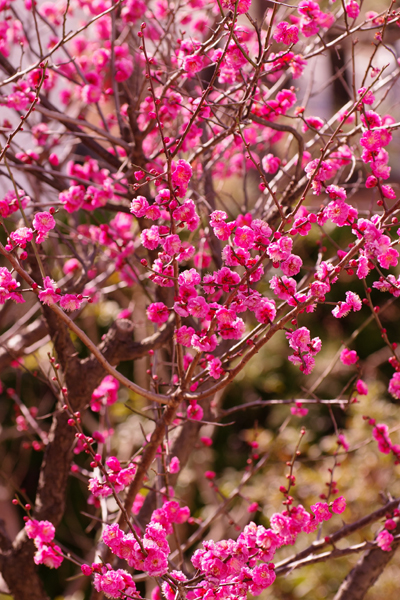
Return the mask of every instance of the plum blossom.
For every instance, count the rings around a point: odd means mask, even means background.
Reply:
[[[62,555],[62,551],[60,547],[53,543],[51,546],[46,544],[40,544],[34,556],[34,561],[36,565],[43,564],[48,567],[56,569],[60,567],[64,559]]]
[[[36,215],[33,218],[32,224],[33,228],[37,231],[36,241],[39,245],[46,239],[49,233],[56,225],[55,219],[51,213],[45,211],[34,214]]]
[[[340,358],[341,362],[345,365],[349,365],[357,363],[359,359],[356,351],[354,350],[350,350],[346,348],[344,348],[340,354]]]
[[[220,378],[224,373],[224,371],[220,364],[222,364],[220,358],[216,357],[211,359],[208,365],[208,369],[211,377],[216,380]]]
[[[80,308],[83,301],[83,298],[78,296],[74,294],[66,294],[61,297],[59,301],[60,307],[67,311],[70,311],[77,310]]]
[[[331,507],[332,511],[336,514],[340,514],[343,513],[346,508],[346,501],[344,497],[340,496],[334,500]]]
[[[101,406],[105,405],[109,406],[117,402],[118,398],[118,392],[120,384],[112,375],[106,375],[100,384],[92,393],[90,404],[91,409],[95,412],[99,412],[101,410]]]
[[[147,249],[151,250],[155,250],[158,246],[160,242],[159,228],[154,225],[147,229],[143,230],[140,237],[142,245]]]
[[[298,41],[298,28],[294,25],[290,25],[286,21],[282,21],[277,24],[273,37],[277,42],[281,42],[287,45],[296,44]]]
[[[368,393],[368,388],[367,384],[363,381],[364,380],[358,379],[356,383],[356,389],[358,394],[361,395],[367,395]]]
[[[43,281],[43,285],[44,289],[39,292],[38,296],[39,300],[45,304],[50,305],[59,302],[60,298],[61,298],[60,291],[57,287],[56,283],[49,277],[45,277]]]
[[[399,399],[400,399],[400,372],[395,372],[392,377],[389,383],[388,391],[394,398]]]
[[[14,244],[24,249],[27,243],[33,239],[33,232],[31,228],[21,227],[16,230],[10,233],[10,238]]]
[[[186,326],[184,325],[175,331],[176,342],[186,347],[190,347],[191,345],[191,339],[195,331],[192,327]]]
[[[150,321],[157,324],[161,324],[167,321],[169,316],[169,310],[165,304],[161,302],[157,302],[149,305],[147,309],[147,316]]]
[[[275,174],[278,170],[281,163],[281,160],[277,157],[271,154],[268,154],[262,158],[262,166],[265,172],[271,174]]]
[[[341,318],[348,315],[351,310],[358,311],[362,309],[362,304],[361,300],[358,295],[350,291],[346,292],[346,302],[339,302],[337,306],[332,310],[332,314],[337,318]]]
[[[183,68],[189,75],[193,76],[204,68],[204,58],[199,55],[192,54],[185,57],[183,61]]]
[[[320,502],[318,502],[310,507],[315,516],[316,519],[319,523],[332,518],[332,513],[330,512],[328,504]]]
[[[377,535],[376,540],[377,545],[384,551],[390,552],[392,549],[391,545],[395,537],[391,534],[385,529],[384,529]]]
[[[389,454],[392,448],[392,444],[389,435],[389,430],[387,424],[377,424],[374,428],[372,434],[374,438],[378,443],[378,447],[379,451],[385,454]]]
[[[309,412],[307,408],[303,408],[301,402],[296,400],[295,405],[295,406],[290,408],[290,411],[293,416],[297,416],[299,417],[306,416]]]

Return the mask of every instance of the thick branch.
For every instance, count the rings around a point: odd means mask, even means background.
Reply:
[[[21,332],[14,335],[3,344],[0,348],[0,371],[9,366],[12,361],[22,355],[25,349],[42,339],[48,334],[47,326],[43,319],[38,319],[26,326]]]
[[[37,573],[36,566],[33,559],[35,548],[33,542],[27,538],[24,530],[22,530],[14,542],[12,549],[3,551],[0,556],[1,573],[6,583],[12,594],[13,600],[47,600],[47,595],[44,590],[42,583]]]
[[[400,539],[394,539],[391,552],[383,551],[379,548],[375,547],[367,551],[359,560],[355,566],[346,577],[333,600],[363,600],[371,587],[374,585],[394,555],[400,544]]]

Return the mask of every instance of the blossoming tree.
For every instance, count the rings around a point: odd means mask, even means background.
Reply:
[[[390,184],[389,152],[395,145],[399,66],[391,36],[399,34],[400,15],[392,2],[382,3],[379,13],[365,11],[356,0],[319,4],[311,0],[287,3],[270,0],[267,8],[250,0],[94,0],[47,2],[0,0],[1,133],[0,266],[2,414],[5,454],[29,452],[35,481],[30,482],[5,460],[2,474],[20,531],[13,536],[8,518],[0,526],[1,590],[19,600],[44,600],[52,572],[37,565],[59,570],[58,593],[71,574],[74,587],[92,598],[241,599],[251,596],[278,597],[283,574],[346,564],[346,576],[328,593],[337,600],[363,599],[390,561],[398,544],[399,497],[393,475],[400,453],[389,426],[395,425],[394,402],[400,399],[400,366],[394,321],[385,329],[385,313],[395,310],[400,291],[396,183]],[[248,377],[252,366],[273,357],[285,357],[286,391],[229,403],[233,382]],[[212,463],[223,450],[233,423],[244,436],[241,417],[254,420],[247,428],[244,460],[230,477]],[[390,475],[366,506],[353,478],[362,477],[365,447]],[[375,328],[381,337],[381,354],[389,369],[368,378],[367,357],[356,350],[359,337]],[[339,82],[346,100],[316,116],[310,108],[316,85],[331,92]],[[73,479],[89,504],[74,521],[64,518],[77,499]],[[326,75],[328,57],[342,51],[342,67]],[[358,51],[359,35],[368,40],[368,59]],[[372,403],[367,383],[387,399]],[[308,442],[312,436],[326,449],[317,455]],[[312,487],[304,474],[319,461]],[[319,431],[320,415],[329,421]],[[310,70],[318,68],[315,87]]]

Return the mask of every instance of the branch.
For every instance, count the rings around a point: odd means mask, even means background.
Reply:
[[[340,540],[371,523],[376,521],[383,517],[386,513],[391,511],[398,507],[399,503],[399,499],[392,500],[379,509],[352,523],[344,526],[333,534],[329,535],[329,539],[326,541],[323,539],[315,541],[309,546],[295,555],[290,556],[276,565],[277,569],[281,569],[281,572],[285,572],[293,567],[294,564],[313,554],[318,550],[330,545],[335,544]]]
[[[48,598],[37,572],[33,557],[35,550],[33,541],[28,539],[23,529],[16,539],[11,550],[3,551],[0,555],[0,563],[2,575],[11,593],[14,600],[47,600]]]
[[[71,123],[65,123],[66,128],[70,131],[77,134],[77,137],[79,137],[84,145],[89,148],[110,165],[118,170],[120,168],[121,164],[117,157],[113,155],[97,142],[87,137],[81,129],[81,128]],[[3,83],[3,84],[16,78],[20,78],[22,74],[18,72],[4,56],[0,53],[0,65],[4,71],[10,75],[10,79]],[[60,116],[63,114],[41,93],[40,98],[41,106]],[[80,136],[82,133],[82,139]]]
[[[379,547],[374,547],[367,551],[359,560],[355,566],[349,573],[343,582],[333,600],[363,600],[371,587],[374,585],[396,552],[400,544],[400,539],[396,536],[392,543],[392,551],[382,551]]]
[[[23,354],[25,349],[43,339],[48,333],[47,326],[43,319],[37,319],[22,330],[21,333],[17,333],[3,343],[0,342],[0,371],[9,366],[11,362]]]
[[[107,373],[115,377],[123,385],[127,387],[141,396],[160,404],[169,402],[170,397],[160,394],[156,394],[142,388],[131,381],[120,373],[109,363],[95,344],[90,339],[58,305],[52,303],[48,308],[57,315],[60,321],[67,325],[68,329],[74,332],[77,336],[90,351]],[[39,293],[35,280],[20,266],[19,262],[12,254],[7,252],[0,242],[0,253],[7,259],[18,274],[33,288],[32,291],[37,294]]]
[[[274,130],[291,133],[296,139],[298,144],[298,155],[296,168],[294,178],[294,182],[298,182],[301,178],[302,168],[302,160],[305,146],[304,137],[294,128],[288,125],[275,123],[275,122],[268,121],[252,113],[250,113],[249,117],[252,121],[270,128]]]

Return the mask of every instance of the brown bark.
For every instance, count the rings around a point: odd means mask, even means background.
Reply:
[[[66,489],[73,453],[75,430],[67,424],[68,417],[59,404],[54,416],[49,435],[49,442],[46,447],[40,472],[39,482],[34,510],[34,517],[40,520],[45,519],[51,521],[56,527],[60,522],[65,511]],[[69,401],[74,411],[81,411],[88,405],[93,391],[99,384],[104,376],[104,369],[93,356],[83,360],[78,357],[67,327],[47,306],[43,308],[47,328],[54,343],[68,394]],[[47,597],[37,572],[33,559],[35,548],[23,529],[12,544],[2,537],[0,541],[0,570],[15,600],[45,600]],[[132,360],[145,356],[149,349],[159,348],[166,343],[172,334],[173,324],[169,322],[155,334],[140,342],[133,342],[133,325],[130,321],[122,320],[113,324],[99,348],[109,362],[115,365],[124,360]],[[168,422],[177,409],[169,406],[164,414]],[[154,440],[154,453],[159,443],[157,434]],[[165,432],[160,425],[157,433]],[[144,475],[146,460],[142,467]]]
[[[392,551],[388,552],[384,551],[377,547],[368,550],[359,560],[353,569],[349,573],[343,582],[333,600],[363,600],[370,589],[376,582],[394,555],[400,544],[400,540],[392,544]]]

